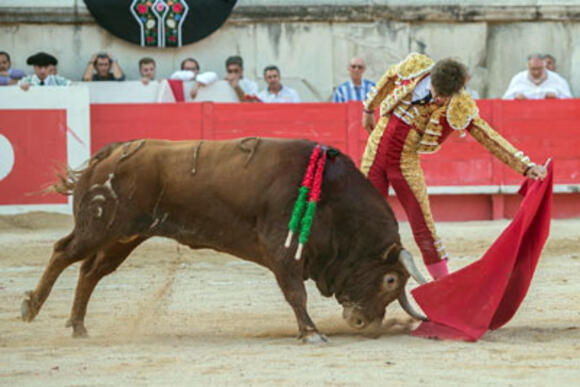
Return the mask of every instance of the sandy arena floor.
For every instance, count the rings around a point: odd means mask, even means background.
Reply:
[[[55,241],[69,232],[73,220],[67,216],[36,213],[17,216],[0,216],[0,385],[263,385],[535,385],[567,386],[580,384],[580,219],[553,222],[551,234],[526,300],[513,320],[500,330],[488,333],[477,343],[426,340],[409,336],[408,331],[413,327],[397,304],[390,305],[387,314],[387,325],[395,319],[404,323],[385,329],[382,337],[375,339],[356,334],[342,322],[341,309],[335,300],[321,297],[313,283],[309,281],[309,312],[321,331],[330,337],[332,343],[324,345],[301,345],[295,339],[297,329],[293,313],[285,301],[270,272],[254,264],[208,250],[193,251],[165,239],[153,239],[138,248],[119,270],[101,281],[90,302],[86,322],[90,338],[73,340],[70,328],[63,328],[71,307],[78,265],[69,268],[61,275],[41,312],[31,324],[20,321],[20,303],[24,292],[34,288],[48,259]],[[439,229],[452,256],[451,269],[456,270],[479,258],[506,226],[508,221],[441,223]],[[401,224],[405,245],[418,257],[407,223]]]

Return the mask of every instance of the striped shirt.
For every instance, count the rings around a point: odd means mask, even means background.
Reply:
[[[333,102],[361,101],[365,101],[367,95],[375,84],[375,83],[364,78],[360,86],[355,86],[350,80],[342,84],[337,87],[333,97]]]

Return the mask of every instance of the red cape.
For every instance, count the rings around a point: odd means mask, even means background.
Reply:
[[[423,285],[413,290],[412,294],[429,319],[410,334],[414,336],[430,338],[476,341],[489,329],[497,329],[504,325],[513,317],[528,291],[541,252],[549,233],[552,203],[553,163],[547,165],[548,175],[543,181],[527,179],[518,192],[524,196],[518,211],[509,225],[481,259],[460,270],[438,280]]]

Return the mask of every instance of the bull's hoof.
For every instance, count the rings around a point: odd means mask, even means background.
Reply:
[[[65,327],[71,327],[73,328],[73,332],[72,337],[75,338],[84,338],[88,337],[88,333],[85,327],[83,322],[76,322],[71,319],[70,319],[66,321]]]
[[[304,344],[320,344],[329,343],[330,341],[326,336],[317,332],[309,332],[307,333],[298,339]]]
[[[32,321],[35,317],[37,315],[38,311],[34,304],[32,300],[33,296],[32,290],[25,293],[25,297],[21,304],[21,316],[23,321],[28,322]]]
[[[84,325],[77,325],[73,326],[73,332],[72,337],[75,338],[88,338],[88,333]]]

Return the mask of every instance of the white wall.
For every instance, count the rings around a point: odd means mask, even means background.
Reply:
[[[14,67],[32,70],[24,64],[27,56],[43,49],[59,57],[60,74],[78,81],[91,55],[98,51],[108,51],[117,58],[129,79],[138,79],[137,61],[144,56],[153,56],[158,64],[158,76],[167,76],[176,69],[183,58],[191,56],[199,60],[203,70],[216,71],[222,78],[225,74],[224,61],[230,55],[238,54],[244,56],[246,77],[257,80],[263,88],[262,71],[265,65],[276,64],[281,68],[283,83],[297,89],[305,101],[325,101],[330,100],[334,87],[348,78],[346,66],[352,55],[362,56],[368,63],[367,78],[377,80],[388,65],[400,60],[411,51],[424,52],[436,58],[451,56],[461,59],[472,69],[472,86],[483,97],[501,97],[512,75],[526,68],[526,55],[537,52],[554,54],[558,61],[558,72],[570,81],[574,94],[580,97],[580,17],[580,1],[527,1],[523,0],[495,1],[443,1],[439,0],[381,1],[344,0],[331,2],[298,0],[286,1],[240,0],[230,21],[214,34],[200,42],[176,49],[141,48],[113,36],[92,22],[39,24],[24,22],[0,22],[0,50],[11,52]],[[355,22],[332,16],[333,9],[340,11],[373,3],[370,10],[382,5],[382,11],[408,4],[417,7],[401,20],[373,19],[372,12]],[[87,11],[82,0],[27,0],[19,3],[40,11],[51,6],[74,7],[87,18]],[[296,8],[300,15],[317,15],[317,21],[288,21],[291,17],[276,10],[293,5],[312,5],[311,8]],[[271,3],[272,15],[248,20],[249,10],[259,9]],[[420,3],[433,8],[433,21],[422,21]],[[464,14],[477,5],[480,14],[473,22]],[[523,19],[536,17],[531,21],[504,21],[503,17],[515,18],[520,11]],[[0,17],[3,7],[13,6],[13,2],[0,0]],[[327,3],[329,8],[326,15],[320,6]],[[464,16],[454,18],[459,8]],[[353,10],[352,20],[360,19]]]

